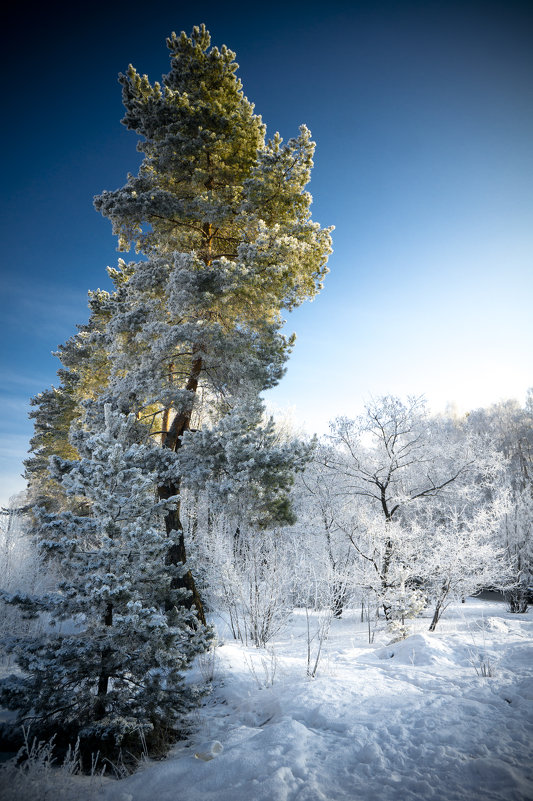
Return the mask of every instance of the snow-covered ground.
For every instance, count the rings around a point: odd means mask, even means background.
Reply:
[[[195,713],[196,735],[188,742],[177,745],[165,761],[145,763],[137,773],[121,781],[107,780],[95,786],[95,780],[71,778],[72,799],[96,798],[105,801],[390,801],[428,800],[443,801],[522,801],[533,798],[533,614],[511,615],[502,603],[471,599],[450,609],[434,634],[427,633],[428,617],[412,622],[412,634],[402,642],[389,646],[386,632],[378,633],[372,645],[356,611],[335,621],[315,679],[306,678],[307,648],[305,613],[296,611],[289,626],[267,652],[245,647],[229,638],[218,648],[213,665],[206,658],[198,669],[198,677],[214,669],[213,690],[204,707]]]

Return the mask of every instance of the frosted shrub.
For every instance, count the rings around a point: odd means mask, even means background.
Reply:
[[[244,659],[248,669],[259,689],[265,689],[273,686],[275,681],[278,665],[276,652],[273,647],[263,649],[257,654],[249,654],[243,653]]]
[[[433,521],[431,528],[433,533],[432,544],[425,561],[426,582],[429,596],[435,606],[429,630],[434,631],[438,622],[451,603],[474,594],[487,587],[507,586],[512,579],[503,549],[498,546],[495,535],[500,525],[501,519],[507,508],[507,495],[501,492],[490,501],[485,501],[481,508],[473,510],[466,506],[452,508],[438,521]]]
[[[530,588],[533,584],[533,498],[530,485],[522,489],[516,489],[512,494],[511,501],[502,522],[502,528],[504,539],[505,557],[514,581],[506,593],[509,610],[514,613],[523,613],[527,611],[531,596]]]
[[[423,610],[426,606],[426,599],[424,594],[421,590],[407,586],[403,582],[397,587],[393,588],[387,593],[383,593],[382,598],[382,602],[389,610],[389,618],[387,622],[387,627],[389,631],[393,636],[393,641],[397,641],[403,639],[408,636],[409,632],[407,621],[416,618]]]
[[[291,594],[292,578],[287,552],[277,531],[271,532],[251,532],[245,537],[241,532],[229,542],[227,533],[220,532],[215,548],[211,553],[210,584],[213,606],[226,618],[234,637],[246,644],[252,643],[258,647],[264,647],[285,625],[292,612]]]
[[[24,744],[16,757],[0,765],[0,801],[69,801],[78,795],[81,788],[77,786],[73,777],[81,773],[82,769],[79,741],[73,746],[69,746],[61,762],[56,756],[55,737],[47,741],[39,741],[31,736],[30,730],[23,728]],[[98,768],[98,755],[94,755],[89,778],[84,785],[84,799],[97,801],[105,768]]]

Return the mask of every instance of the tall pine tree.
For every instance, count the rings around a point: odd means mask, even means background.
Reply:
[[[305,126],[298,137],[284,145],[279,135],[264,143],[265,127],[242,92],[234,54],[225,47],[210,49],[210,36],[204,26],[194,29],[191,37],[173,35],[167,42],[171,55],[171,70],[161,83],[152,84],[132,67],[120,77],[126,114],[124,124],[145,138],[138,147],[146,155],[137,176],[130,176],[125,187],[96,197],[95,206],[111,220],[122,250],[134,245],[148,260],[110,272],[118,290],[111,303],[111,338],[107,345],[112,364],[110,382],[112,393],[148,421],[164,447],[176,451],[186,445],[194,451],[194,439],[183,435],[191,429],[214,425],[238,406],[240,421],[243,397],[253,413],[241,434],[258,425],[257,396],[279,380],[292,342],[280,334],[282,309],[291,309],[318,292],[330,249],[330,233],[310,220],[311,197],[304,189],[310,177],[314,145]],[[159,488],[160,497],[178,494],[187,475],[181,472]],[[167,516],[167,530],[182,530],[178,508]],[[186,562],[184,536],[173,558]],[[187,580],[201,618],[202,614],[191,575]]]
[[[304,125],[297,137],[284,143],[279,134],[265,142],[265,127],[242,92],[233,52],[211,46],[205,26],[167,39],[172,66],[160,85],[140,76],[132,66],[120,79],[126,111],[123,123],[142,137],[138,147],[145,154],[139,173],[118,190],[102,193],[95,201],[96,208],[111,221],[123,252],[133,246],[142,258],[109,270],[115,289],[90,293],[91,320],[60,349],[62,386],[34,399],[35,436],[28,471],[33,494],[47,513],[37,515],[36,530],[44,548],[48,548],[50,526],[62,527],[69,516],[87,517],[87,527],[98,526],[101,514],[92,484],[72,483],[77,453],[88,474],[98,474],[95,451],[87,452],[86,437],[111,436],[101,414],[105,404],[109,415],[134,415],[137,444],[145,448],[143,460],[135,465],[157,489],[158,513],[165,509],[165,554],[150,554],[167,581],[168,592],[144,600],[169,620],[176,614],[176,592],[185,618],[194,607],[196,624],[187,624],[191,643],[202,637],[203,607],[187,562],[186,544],[180,516],[180,495],[205,488],[223,503],[246,491],[249,518],[256,528],[293,519],[288,495],[293,473],[306,457],[301,447],[277,443],[271,423],[265,421],[260,393],[279,382],[294,339],[282,334],[283,315],[319,292],[331,246],[330,229],[322,229],[310,217],[311,196],[304,190],[310,178],[314,145]],[[92,692],[97,699],[95,715],[106,717],[112,708],[115,676],[106,669],[110,653],[105,636],[93,653]],[[123,505],[134,488],[121,468],[106,491],[119,494]],[[105,633],[117,612],[106,607],[98,613]],[[114,545],[105,537],[97,547],[106,554]],[[19,649],[25,671],[32,664]]]

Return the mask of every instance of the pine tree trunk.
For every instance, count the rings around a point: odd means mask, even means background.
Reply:
[[[97,720],[101,719],[105,716],[106,710],[106,699],[109,683],[109,661],[111,654],[110,649],[106,648],[101,652],[101,664],[100,673],[98,679],[97,696],[94,708],[94,713]],[[113,608],[111,604],[107,604],[106,613],[104,617],[104,625],[108,627],[112,625],[113,619]]]
[[[177,541],[168,550],[165,561],[166,565],[177,565],[186,563],[186,552],[183,528],[180,517],[180,505],[178,501],[177,508],[169,511],[165,519],[166,529],[168,535],[174,532],[179,532]],[[183,605],[189,609],[195,608],[198,620],[205,626],[206,621],[202,602],[192,574],[189,569],[182,577],[172,579],[171,586],[174,590],[180,588],[190,591],[188,597],[184,599]],[[166,499],[179,494],[179,483],[167,486],[159,487],[158,494],[160,499]]]
[[[180,517],[180,504],[178,500],[176,508],[168,511],[165,520],[166,530],[169,537],[173,532],[178,532],[177,542],[169,548],[165,561],[166,565],[177,565],[186,563],[186,552],[183,528]],[[184,601],[184,606],[190,609],[195,608],[198,620],[205,626],[206,621],[202,602],[192,574],[189,569],[182,577],[173,579],[171,585],[173,589],[182,588],[189,591],[189,595]],[[192,411],[192,401],[190,408],[176,415],[168,429],[163,435],[163,447],[169,448],[175,451],[179,449],[184,431],[189,430]],[[196,393],[200,374],[202,369],[202,359],[198,358],[193,361],[186,389],[192,393]],[[158,496],[162,501],[180,493],[180,479],[178,478],[171,484],[158,487]]]

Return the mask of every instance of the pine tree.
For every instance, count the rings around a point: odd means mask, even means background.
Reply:
[[[205,639],[203,605],[188,566],[180,509],[181,497],[204,491],[229,507],[244,497],[248,523],[256,529],[293,521],[289,496],[294,470],[303,466],[305,447],[277,442],[271,421],[266,423],[260,393],[279,382],[295,338],[282,334],[283,314],[319,292],[331,246],[330,229],[323,229],[310,218],[311,197],[304,189],[310,178],[314,145],[304,125],[296,138],[284,143],[278,134],[265,142],[265,127],[242,92],[233,52],[210,46],[209,35],[204,26],[168,39],[172,67],[160,85],[130,69],[121,77],[126,126],[142,136],[143,164],[122,189],[101,194],[94,204],[112,223],[122,251],[133,245],[142,258],[109,270],[115,291],[90,293],[91,320],[59,350],[61,386],[35,398],[33,454],[27,464],[32,495],[43,509],[35,512],[35,532],[43,547],[63,561],[66,582],[54,599],[15,599],[32,611],[49,609],[62,619],[81,620],[82,636],[15,644],[20,665],[29,675],[4,687],[4,697],[11,705],[60,722],[88,719],[100,730],[107,725],[119,738],[146,715],[159,732],[169,709],[151,704],[164,686],[175,686],[178,705],[181,694],[174,679],[155,680],[152,695],[138,676],[159,676],[158,654],[173,654],[179,670]],[[146,638],[145,660],[131,681],[120,672],[118,662],[128,660],[117,627],[130,626],[124,604],[139,604],[141,618],[134,620]],[[138,580],[146,595],[135,596],[133,577],[125,590],[115,566],[138,537],[149,581]],[[76,589],[90,560],[98,566],[85,600]],[[123,414],[135,440],[126,447],[116,432]],[[105,475],[105,462],[115,451],[122,460],[113,474]],[[99,600],[89,624],[87,615],[92,600]],[[76,687],[72,703],[66,701],[68,687]],[[155,642],[164,641],[159,651],[151,644],[150,625]],[[102,416],[104,405],[110,409],[105,426]],[[107,520],[115,520],[110,535]]]
[[[35,597],[18,593],[3,599],[22,608],[28,616],[50,613],[56,631],[12,637],[9,647],[25,674],[11,676],[0,685],[0,704],[18,710],[21,722],[35,722],[39,731],[53,731],[57,727],[107,751],[124,744],[140,751],[142,735],[152,746],[171,738],[190,699],[183,682],[183,669],[208,645],[209,631],[198,627],[193,613],[183,607],[184,590],[173,588],[173,581],[186,567],[164,564],[169,542],[162,517],[177,500],[157,501],[152,490],[157,479],[150,466],[154,444],[138,445],[139,430],[133,415],[125,416],[105,406],[103,421],[93,406],[92,429],[78,430],[75,441],[80,460],[52,459],[51,472],[69,496],[82,496],[90,503],[91,515],[77,515],[68,510],[51,514],[40,509],[40,549],[59,565],[62,578],[56,591]],[[164,611],[163,600],[172,600],[172,609]],[[64,631],[58,624],[68,620]]]
[[[298,137],[284,144],[278,134],[265,143],[265,127],[242,92],[233,53],[225,47],[210,49],[210,36],[202,25],[189,36],[170,36],[171,69],[161,83],[152,84],[132,67],[120,77],[126,114],[124,124],[145,138],[138,146],[146,154],[138,175],[129,177],[124,188],[98,196],[94,205],[111,220],[123,251],[132,244],[146,258],[137,263],[119,262],[118,268],[109,270],[116,289],[113,294],[91,293],[92,321],[59,352],[64,365],[76,376],[73,395],[78,403],[96,394],[87,377],[97,373],[101,382],[95,392],[119,403],[124,412],[134,411],[164,448],[194,450],[192,429],[215,427],[229,414],[245,426],[234,436],[246,436],[259,424],[258,394],[280,381],[294,338],[281,335],[282,313],[313,297],[320,288],[331,243],[330,232],[310,220],[311,197],[304,189],[310,177],[314,145],[304,125]],[[180,471],[159,486],[160,498],[179,495],[190,476]],[[184,580],[203,622],[203,610],[191,575],[187,573]],[[178,507],[167,514],[167,531],[182,531]],[[185,545],[182,534],[171,558],[186,562]],[[276,502],[278,510],[289,505],[280,495]],[[251,411],[246,421],[241,409]]]

